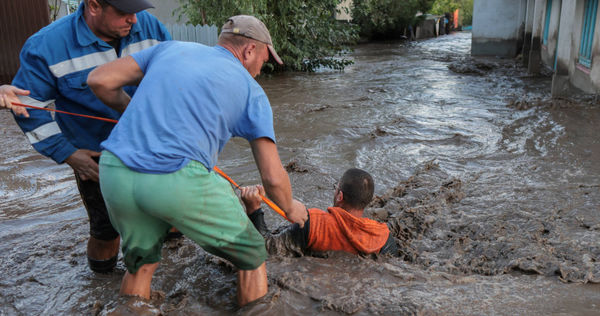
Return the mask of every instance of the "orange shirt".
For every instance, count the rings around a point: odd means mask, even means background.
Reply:
[[[378,253],[385,244],[389,236],[389,230],[387,225],[367,218],[359,218],[350,214],[343,209],[338,207],[329,207],[328,212],[318,209],[309,209],[310,224],[307,248],[316,251],[345,251],[355,254],[360,253],[365,254]]]

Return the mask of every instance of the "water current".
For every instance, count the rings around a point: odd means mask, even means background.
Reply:
[[[291,177],[295,196],[311,207],[325,208],[331,205],[334,184],[346,168],[357,167],[369,171],[375,178],[377,196],[365,213],[389,225],[400,247],[400,257],[361,257],[338,253],[301,257],[271,256],[267,261],[270,291],[265,298],[240,310],[235,307],[235,270],[229,263],[208,254],[187,239],[168,243],[163,249],[163,260],[154,277],[152,301],[146,303],[129,301],[117,295],[124,264],[111,274],[100,275],[90,272],[86,264],[87,217],[78,195],[71,170],[36,154],[6,110],[0,113],[0,315],[79,314],[104,315],[114,313],[181,315],[268,315],[409,314],[500,315],[528,314],[593,315],[600,309],[600,154],[598,131],[600,108],[595,97],[577,95],[553,101],[550,97],[551,76],[529,76],[518,60],[470,57],[471,33],[458,33],[416,42],[386,42],[359,45],[350,56],[356,63],[343,72],[327,71],[273,75],[258,78],[272,103],[280,156]],[[259,179],[247,142],[237,139],[228,143],[218,165],[241,184],[255,184]],[[287,224],[274,213],[267,213],[267,224],[273,229]]]

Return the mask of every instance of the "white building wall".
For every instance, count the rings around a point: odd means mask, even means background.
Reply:
[[[155,8],[151,8],[146,11],[157,17],[161,22],[165,24],[169,23],[174,24],[176,23],[185,24],[189,21],[185,15],[181,17],[181,21],[178,21],[178,13],[173,14],[174,11],[180,7],[179,0],[148,0],[153,4]],[[68,14],[66,4],[67,0],[48,0],[50,6],[54,6],[56,2],[58,9],[57,19],[64,16]],[[74,5],[78,3],[83,2],[82,0],[71,0],[68,2]]]
[[[185,24],[189,22],[188,18],[184,15],[180,18],[182,19],[178,21],[179,13],[172,14],[181,6],[179,0],[148,0],[153,4],[155,8],[151,8],[146,11],[150,13],[155,16],[164,24],[174,24],[176,23]]]
[[[542,45],[541,56],[543,63],[553,69],[555,56],[557,46],[558,35],[559,29],[559,24],[561,21],[561,19],[571,19],[571,17],[566,17],[562,14],[561,16],[562,0],[553,0],[551,10],[550,22],[548,30],[548,37],[546,45]],[[546,10],[544,7],[544,15],[542,21],[544,27],[546,24],[545,18]],[[567,0],[568,4],[574,4],[576,0]]]
[[[592,68],[590,74],[590,80],[594,88],[594,93],[600,93],[600,8],[597,13],[596,22],[595,32],[594,38],[595,38],[592,49]],[[579,45],[576,46],[579,47]]]
[[[533,27],[534,12],[535,0],[527,0],[526,16],[525,21],[524,36],[524,40],[522,53],[523,59],[523,65],[527,65],[529,61],[529,56],[531,48],[532,35]]]
[[[592,52],[592,65],[590,69],[579,63],[579,52],[581,41],[585,0],[554,0],[552,4],[552,10],[550,23],[548,27],[548,41],[546,45],[542,45],[541,57],[544,67],[553,69],[552,88],[552,96],[565,96],[570,94],[573,87],[587,93],[600,93],[600,9],[597,13]],[[545,19],[546,10],[545,9],[535,13],[541,20]]]
[[[592,62],[591,69],[584,67],[578,63],[579,57],[579,51],[581,43],[581,37],[584,9],[584,0],[576,0],[576,4],[573,17],[561,24],[561,28],[566,27],[570,28],[572,36],[570,57],[568,61],[562,61],[568,63],[568,80],[571,85],[587,93],[600,93],[600,7],[597,13],[595,29],[594,30],[594,40],[592,50]],[[553,87],[553,95],[564,95],[566,92],[556,89],[556,94]],[[559,50],[559,62],[562,59]],[[559,46],[563,44],[561,40]]]
[[[533,74],[537,74],[540,72],[541,60],[541,50],[543,31],[543,23],[545,15],[546,0],[535,0],[534,7],[534,16],[532,22],[532,36],[528,61],[528,72]]]
[[[492,55],[514,57],[521,50],[524,36],[524,30],[527,5],[527,0],[475,0],[473,12],[472,47],[472,55]]]

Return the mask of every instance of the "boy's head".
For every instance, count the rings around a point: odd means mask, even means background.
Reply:
[[[355,168],[351,168],[346,171],[341,178],[337,186],[334,198],[334,205],[349,209],[363,209],[372,201],[374,190],[374,182],[372,176],[367,172],[363,170]],[[343,193],[340,195],[340,191]]]

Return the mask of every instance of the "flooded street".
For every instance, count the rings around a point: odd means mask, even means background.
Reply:
[[[357,167],[369,171],[375,179],[376,198],[365,213],[388,224],[400,247],[400,257],[359,257],[341,253],[295,258],[272,255],[267,261],[269,292],[265,298],[240,310],[235,307],[235,271],[229,263],[210,255],[187,239],[166,244],[153,283],[152,308],[137,305],[117,296],[125,266],[120,262],[115,273],[105,275],[90,273],[86,263],[87,219],[70,168],[37,155],[8,112],[0,110],[0,315],[79,314],[104,315],[128,309],[150,315],[281,315],[396,314],[508,315],[523,314],[595,315],[600,308],[600,140],[598,133],[600,110],[597,98],[581,96],[551,101],[549,76],[531,76],[514,60],[470,58],[471,33],[457,33],[419,42],[390,42],[359,45],[351,56],[356,62],[342,73],[330,71],[263,76],[259,80],[272,102],[280,156],[290,175],[295,196],[309,206],[324,209],[332,204],[334,184],[346,168]],[[240,184],[249,185],[260,181],[247,141],[236,139],[227,144],[218,165]],[[286,223],[273,212],[266,212],[266,222],[272,230]]]

